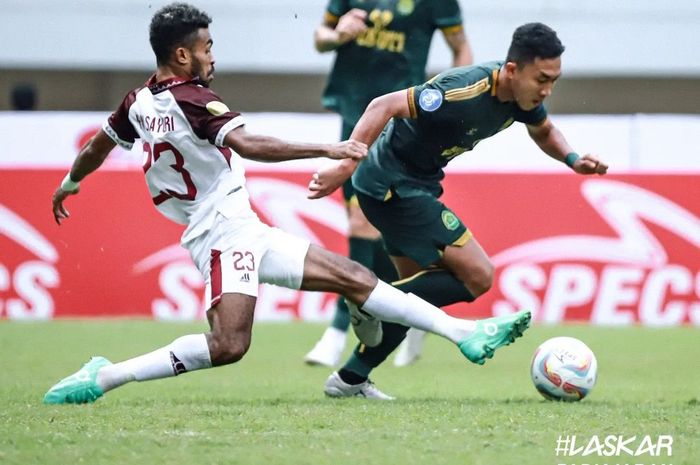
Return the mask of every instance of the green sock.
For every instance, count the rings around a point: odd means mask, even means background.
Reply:
[[[475,300],[474,296],[467,290],[463,283],[447,270],[435,269],[433,270],[426,270],[412,277],[397,282],[393,285],[405,292],[409,292],[439,307],[462,301],[470,302]],[[408,327],[394,323],[382,322],[383,334],[382,342],[377,346],[371,348],[359,343],[342,369],[353,372],[366,379],[372,370],[381,364],[399,345],[405,337]]]
[[[371,270],[374,264],[375,246],[375,240],[366,239],[360,238],[350,237],[349,242],[349,258],[365,266]],[[343,297],[339,297],[337,301],[336,307],[331,326],[342,331],[346,332],[350,325],[350,317],[348,308]]]

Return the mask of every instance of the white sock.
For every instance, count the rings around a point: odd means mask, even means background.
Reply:
[[[451,317],[440,309],[412,294],[407,294],[380,280],[369,296],[366,302],[362,305],[362,309],[380,319],[427,331],[445,337],[456,344],[468,336],[474,331],[476,324],[475,320],[467,320]]]
[[[100,369],[97,375],[97,384],[106,392],[131,381],[141,381],[171,377],[187,372],[212,367],[208,345],[205,334],[196,334],[181,337],[175,340],[169,345],[158,349],[152,352],[112,365],[108,365]]]

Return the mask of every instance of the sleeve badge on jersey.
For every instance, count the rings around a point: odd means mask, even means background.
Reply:
[[[206,108],[212,115],[217,116],[221,115],[225,113],[230,112],[229,108],[222,102],[218,101],[212,101],[206,104]]]
[[[443,95],[439,90],[433,89],[428,88],[421,91],[419,98],[419,104],[422,109],[427,112],[432,112],[438,109],[441,105],[443,101]]]

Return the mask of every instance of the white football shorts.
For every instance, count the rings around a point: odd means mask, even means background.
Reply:
[[[299,290],[303,281],[304,261],[310,245],[309,241],[262,223],[250,207],[246,193],[240,195],[230,195],[238,198],[235,207],[229,201],[227,206],[219,206],[213,226],[205,233],[183,245],[188,249],[206,284],[205,296],[207,309],[216,305],[224,293],[240,293],[257,297],[259,283],[266,283]]]

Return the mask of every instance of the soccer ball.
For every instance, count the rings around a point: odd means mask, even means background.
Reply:
[[[596,383],[597,375],[597,361],[595,356],[588,346],[579,340],[571,337],[557,337],[548,340],[541,344],[535,352],[531,365],[531,377],[535,387],[547,400],[579,401],[587,395]]]

